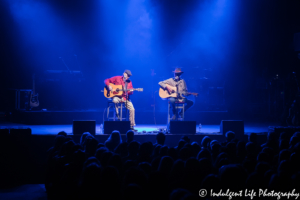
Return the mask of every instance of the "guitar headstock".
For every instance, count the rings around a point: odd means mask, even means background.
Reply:
[[[192,95],[198,97],[198,93],[191,93]]]
[[[134,90],[141,92],[143,91],[143,88],[137,88]]]

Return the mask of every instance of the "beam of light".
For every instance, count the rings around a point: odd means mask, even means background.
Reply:
[[[126,21],[127,26],[125,32],[124,45],[128,56],[138,55],[142,57],[146,57],[150,56],[151,52],[152,26],[152,20],[150,17],[149,12],[145,4],[145,0],[143,1],[135,0],[131,0],[128,6],[126,15],[127,23]]]
[[[15,38],[19,43],[17,51],[22,52],[22,57],[26,60],[31,60],[31,63],[35,63],[36,67],[45,66],[46,70],[54,66],[54,57],[49,57],[50,55],[57,54],[56,58],[58,58],[62,48],[69,46],[73,42],[73,38],[71,32],[67,27],[63,20],[58,18],[54,10],[45,2],[29,0],[17,1],[8,1],[10,8],[11,14],[15,22],[14,26],[16,26],[18,31]],[[52,62],[51,66],[46,66]]]
[[[232,6],[230,1],[220,0],[215,1],[207,1],[203,4],[199,5],[200,9],[195,12],[195,16],[194,23],[190,27],[190,31],[183,35],[183,37],[191,39],[187,42],[189,47],[194,50],[192,54],[189,55],[190,58],[198,59],[200,64],[202,63],[209,67],[220,66],[220,62],[222,62],[227,59],[228,54],[230,54],[233,47],[231,43],[236,35],[235,30],[233,24],[234,22],[232,16]]]
[[[121,2],[117,1],[99,1],[99,32],[105,31],[103,35],[105,44],[106,44],[110,53],[108,56],[115,60],[111,62],[117,62],[119,66],[123,66],[123,68],[127,66],[133,67],[137,65],[137,61],[142,61],[151,55],[153,50],[151,45],[152,35],[152,22],[147,1],[133,0]]]

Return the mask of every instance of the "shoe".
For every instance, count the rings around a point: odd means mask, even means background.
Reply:
[[[134,127],[132,127],[129,129],[135,132],[139,131],[135,129],[134,128]]]

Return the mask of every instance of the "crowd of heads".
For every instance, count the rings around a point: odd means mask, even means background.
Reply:
[[[264,143],[259,144],[257,134],[251,133],[246,141],[241,141],[235,138],[235,132],[227,132],[224,141],[213,140],[208,136],[204,136],[200,144],[185,136],[180,139],[176,147],[169,147],[165,145],[165,133],[156,134],[156,143],[148,142],[140,143],[134,139],[134,132],[128,131],[126,135],[126,141],[122,141],[119,131],[114,131],[104,143],[99,143],[96,138],[89,133],[83,133],[78,145],[62,131],[56,136],[53,147],[48,150],[46,181],[45,185],[49,199],[131,199],[168,199],[172,200],[199,199],[199,189],[216,192],[229,190],[237,192],[246,189],[250,190],[267,189],[283,192],[291,191],[297,187],[300,175],[299,170],[300,164],[299,160],[300,150],[300,131],[291,135],[284,132],[278,135],[273,132],[269,133],[267,139]],[[208,195],[205,199],[219,199]]]

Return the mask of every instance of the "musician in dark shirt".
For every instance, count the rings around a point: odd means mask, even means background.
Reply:
[[[186,112],[193,104],[193,101],[190,100],[184,97],[189,95],[188,92],[187,88],[186,83],[181,77],[181,76],[183,73],[183,71],[181,71],[181,68],[176,68],[174,72],[174,78],[172,78],[162,81],[158,83],[161,87],[168,90],[170,94],[174,90],[170,87],[176,87],[177,91],[177,97],[170,97],[168,98],[171,104],[173,113],[172,120],[176,120],[177,118],[177,112],[175,106],[175,102],[178,101],[183,102],[186,104],[185,109]],[[182,113],[182,109],[179,113],[180,116],[182,116],[183,112]]]

